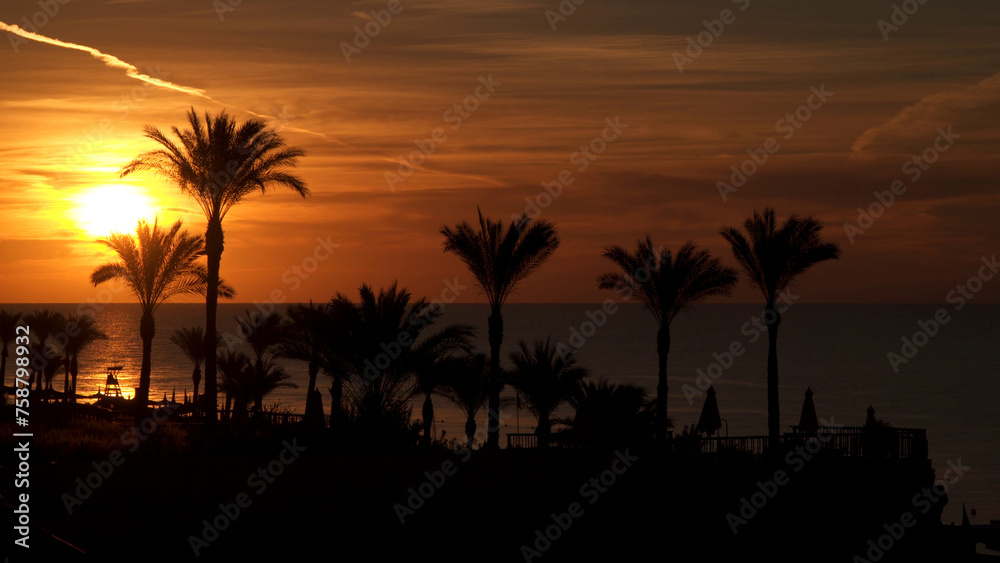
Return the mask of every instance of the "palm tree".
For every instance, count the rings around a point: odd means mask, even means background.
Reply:
[[[423,334],[437,317],[426,297],[410,303],[411,293],[395,283],[377,293],[365,283],[359,290],[360,302],[354,305],[345,294],[337,293],[328,306],[349,326],[347,346],[340,344],[339,370],[350,378],[346,396],[351,418],[367,431],[380,432],[397,430],[408,423],[410,410],[408,400],[420,390],[420,374],[426,374],[443,357],[453,352],[470,350],[474,327],[454,323],[430,334]],[[433,418],[432,407],[428,414]]]
[[[477,331],[470,325],[452,324],[414,344],[411,351],[412,357],[411,361],[415,383],[413,392],[414,396],[423,395],[424,399],[421,412],[423,424],[422,444],[427,448],[431,445],[434,410],[432,396],[442,382],[443,371],[442,366],[455,352],[470,353],[473,348],[472,339]]]
[[[24,323],[30,327],[33,344],[31,348],[32,354],[31,369],[36,385],[36,392],[41,392],[43,388],[43,379],[50,379],[61,364],[61,360],[57,360],[58,354],[57,347],[49,341],[51,337],[61,333],[64,329],[65,319],[61,313],[45,309],[36,311],[24,317]]]
[[[646,441],[652,435],[653,425],[652,409],[647,404],[646,391],[641,387],[628,384],[615,384],[603,379],[597,382],[590,381],[584,382],[569,402],[575,410],[574,417],[563,422],[570,425],[570,433],[578,443],[594,447],[616,448],[622,445],[635,444]]]
[[[126,285],[138,300],[141,310],[140,331],[143,347],[139,386],[136,393],[136,412],[138,417],[146,409],[150,390],[152,340],[155,334],[154,313],[161,303],[174,296],[185,294],[205,294],[209,281],[205,267],[197,261],[205,254],[203,237],[190,235],[187,230],[181,231],[182,222],[178,221],[168,230],[162,230],[156,221],[151,227],[145,220],[139,220],[135,237],[121,233],[113,233],[96,241],[115,251],[121,260],[101,265],[92,272],[91,281],[94,286],[114,280]],[[224,298],[234,297],[235,291],[219,279],[217,290]]]
[[[206,348],[211,348],[217,333],[216,320],[221,257],[224,249],[224,235],[222,221],[230,209],[258,189],[263,193],[270,187],[287,186],[305,197],[310,192],[302,180],[288,172],[305,153],[300,149],[287,147],[283,138],[261,120],[251,119],[239,125],[224,111],[212,118],[207,112],[203,123],[192,107],[187,116],[191,128],[182,131],[175,127],[171,129],[180,144],[170,140],[164,133],[151,126],[145,127],[145,136],[160,144],[163,148],[142,153],[121,169],[122,177],[138,171],[151,171],[171,181],[199,203],[207,220],[205,240],[207,263],[206,326]],[[205,376],[206,423],[211,426],[216,422],[217,383],[216,378],[216,354],[207,354]]]
[[[96,322],[91,315],[70,315],[67,320],[68,337],[65,349],[66,375],[65,386],[66,400],[75,402],[78,371],[78,357],[83,348],[97,340],[109,339],[107,335],[95,326]]]
[[[250,381],[253,376],[253,368],[250,358],[244,352],[228,349],[223,353],[219,353],[217,357],[219,369],[221,376],[221,389],[226,395],[226,411],[229,411],[230,397],[235,401],[230,419],[235,426],[248,421],[248,407],[251,396],[251,389],[252,385]]]
[[[199,398],[199,385],[202,378],[201,366],[207,355],[205,343],[204,329],[200,326],[177,329],[170,337],[170,341],[178,347],[192,363],[194,367],[192,375],[193,387],[193,402],[197,405]],[[218,338],[216,338],[216,345],[212,350],[218,349]]]
[[[308,377],[306,412],[307,419],[317,416],[322,418],[322,412],[316,413],[310,412],[311,398],[316,387],[316,380],[323,363],[324,344],[329,336],[329,321],[323,308],[315,306],[311,300],[308,304],[294,304],[289,306],[286,313],[289,318],[283,339],[277,345],[275,355],[282,358],[302,361],[307,363]]]
[[[511,382],[538,422],[537,434],[540,447],[547,447],[551,433],[551,417],[557,408],[575,395],[583,378],[587,376],[587,370],[576,365],[573,357],[559,354],[549,338],[544,341],[539,339],[534,342],[533,348],[523,341],[519,341],[519,350],[511,353],[510,359],[514,366],[511,376]]]
[[[252,365],[255,372],[255,381],[259,382],[254,386],[259,392],[253,396],[254,402],[254,410],[260,412],[263,408],[263,394],[264,386],[262,382],[267,378],[269,369],[279,371],[271,362],[272,352],[282,341],[286,332],[286,324],[284,318],[279,314],[274,312],[264,315],[258,311],[245,310],[247,316],[235,318],[245,339],[252,349],[254,355]],[[284,370],[280,369],[280,373],[284,375]]]
[[[6,363],[9,356],[8,345],[15,340],[16,332],[16,328],[19,324],[22,317],[22,313],[5,310],[0,310],[0,404],[5,403],[5,383]]]
[[[472,449],[477,426],[475,418],[479,411],[488,402],[490,391],[488,360],[485,354],[475,353],[450,358],[442,365],[443,379],[437,391],[454,403],[466,416],[465,432],[467,440],[466,447]]]
[[[548,259],[559,245],[560,241],[554,224],[550,222],[533,222],[526,212],[506,229],[501,222],[484,218],[480,210],[478,231],[464,220],[454,228],[442,225],[440,232],[445,238],[443,251],[454,253],[465,263],[480,289],[486,296],[490,306],[488,329],[490,348],[490,382],[487,448],[499,449],[501,372],[500,360],[503,335],[502,307],[518,283]]]
[[[765,208],[763,213],[756,212],[744,222],[745,234],[732,227],[722,227],[721,234],[732,246],[734,257],[747,275],[750,285],[759,289],[765,298],[764,321],[768,328],[769,341],[767,386],[768,406],[768,432],[772,441],[776,441],[780,433],[777,355],[776,349],[777,331],[782,317],[775,304],[780,294],[803,273],[818,262],[840,258],[840,249],[836,244],[823,242],[819,236],[823,226],[816,218],[791,215],[779,228],[773,208]]]
[[[619,246],[608,246],[602,255],[615,263],[622,271],[602,274],[598,279],[598,288],[627,292],[638,297],[653,315],[657,323],[658,380],[656,402],[656,437],[662,442],[666,438],[668,426],[667,398],[668,394],[667,363],[671,341],[670,324],[676,316],[696,303],[710,297],[730,294],[738,279],[736,270],[725,266],[706,250],[699,250],[693,242],[686,243],[674,254],[661,248],[655,250],[648,235],[645,240],[638,240],[634,254]]]

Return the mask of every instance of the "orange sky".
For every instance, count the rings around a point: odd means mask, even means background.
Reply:
[[[176,188],[151,175],[118,180],[117,170],[135,155],[154,146],[142,136],[142,126],[184,126],[186,110],[268,115],[291,143],[308,151],[298,170],[313,192],[306,200],[286,190],[253,197],[227,215],[222,275],[238,289],[240,302],[266,299],[277,290],[289,301],[328,300],[337,290],[352,294],[363,281],[380,287],[396,279],[418,296],[438,297],[448,280],[472,282],[458,258],[441,253],[440,226],[474,218],[477,209],[508,220],[565,170],[573,179],[540,215],[558,225],[564,244],[512,300],[593,302],[612,296],[595,289],[595,278],[611,266],[599,253],[608,243],[630,246],[647,233],[670,249],[692,239],[734,263],[718,231],[769,204],[780,214],[816,215],[829,225],[823,235],[843,246],[843,259],[808,272],[798,287],[803,302],[943,302],[948,291],[977,273],[981,259],[998,253],[1000,150],[1000,9],[992,2],[927,2],[885,40],[878,20],[891,21],[892,2],[808,3],[808,7],[758,0],[713,2],[585,2],[553,28],[545,10],[558,10],[559,2],[438,0],[404,3],[384,28],[368,14],[387,8],[387,2],[231,2],[233,9],[219,14],[210,0],[125,0],[66,3],[51,17],[34,2],[16,0],[0,6],[0,20],[50,37],[100,50],[163,80],[204,91],[207,98],[143,83],[83,52],[6,36],[0,51],[0,283],[0,302],[79,302],[95,296],[88,274],[109,256],[92,240],[103,225],[133,224],[143,203],[164,222],[181,219],[195,232],[206,227],[201,211]],[[852,244],[843,227],[899,179],[907,190]],[[678,69],[675,56],[724,9],[731,10],[717,38]],[[440,139],[411,176],[389,188],[385,175],[436,132]],[[748,150],[768,157],[725,202],[717,187],[748,159]],[[949,126],[956,139],[938,141],[937,159],[915,179],[913,156],[922,154]],[[357,25],[380,31],[347,62],[342,43],[353,44]],[[306,276],[294,274],[293,266],[310,268],[319,239],[337,247]],[[1000,302],[999,280],[985,283],[973,302]],[[98,193],[123,206],[109,218]],[[734,300],[759,301],[755,292],[742,288]],[[579,154],[582,145],[594,146],[593,161]],[[795,128],[785,114],[807,117]],[[605,130],[616,118],[628,127]],[[471,289],[459,301],[478,300]],[[474,111],[454,110],[465,101]]]

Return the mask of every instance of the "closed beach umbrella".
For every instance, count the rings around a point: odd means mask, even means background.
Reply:
[[[714,386],[710,386],[696,429],[697,430],[705,433],[710,436],[716,431],[721,428],[721,419]]]
[[[814,405],[812,388],[807,388],[805,394],[805,398],[798,426],[799,431],[808,434],[812,434],[818,431],[819,425],[816,410]]]
[[[873,426],[877,424],[875,417],[875,412],[874,408],[870,405],[867,411],[867,415],[865,425],[866,427]]]

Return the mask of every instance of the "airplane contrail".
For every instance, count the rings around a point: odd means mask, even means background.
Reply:
[[[86,52],[109,67],[125,70],[127,76],[153,85],[199,97],[224,106],[235,107],[216,100],[208,95],[205,90],[177,84],[141,73],[138,68],[112,55],[104,53],[94,48],[86,46],[59,40],[25,30],[16,25],[10,25],[0,21],[0,31],[6,31],[27,39],[60,47]],[[335,140],[324,134],[297,127],[288,127],[289,130],[301,132],[321,137],[326,140],[347,146],[343,141]],[[256,117],[266,119],[276,118],[276,116],[263,115],[246,109],[240,109]]]
[[[196,88],[179,85],[141,73],[138,68],[113,56],[87,46],[71,43],[48,37],[25,30],[16,25],[8,25],[0,20],[0,30],[6,31],[34,41],[85,52],[101,61],[109,67],[125,70],[127,76],[150,84],[200,97],[212,101],[216,101],[206,94],[204,90]]]

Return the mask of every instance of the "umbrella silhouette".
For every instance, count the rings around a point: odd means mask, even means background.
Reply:
[[[714,386],[710,386],[696,429],[698,431],[704,432],[710,436],[720,429],[722,424],[715,391]]]
[[[813,434],[817,432],[819,425],[816,410],[814,405],[812,388],[807,388],[798,426],[798,431],[808,434]]]

